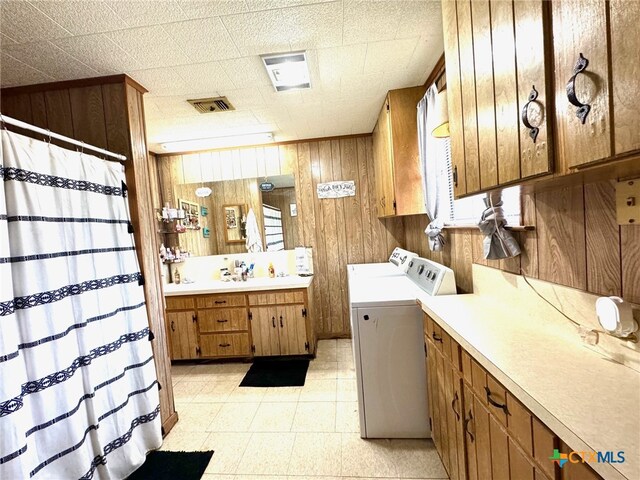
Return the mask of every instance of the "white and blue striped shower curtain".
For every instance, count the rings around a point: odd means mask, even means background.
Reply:
[[[123,479],[144,462],[146,453],[161,446],[158,386],[153,358],[142,283],[130,226],[123,166],[3,130],[0,178],[0,479]]]

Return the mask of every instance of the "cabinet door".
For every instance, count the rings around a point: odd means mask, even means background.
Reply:
[[[609,0],[610,14],[611,55],[612,73],[613,114],[614,136],[614,153],[618,155],[640,149],[640,130],[638,126],[638,120],[640,109],[640,64],[637,60],[640,49],[640,37],[637,32],[640,15],[640,2],[624,0]]]
[[[279,325],[276,320],[277,316],[277,312],[276,307],[253,307],[250,309],[251,315],[251,328],[253,343],[255,350],[254,354],[257,356],[265,356],[280,355],[279,329]]]
[[[607,2],[603,0],[564,0],[552,2],[557,132],[557,156],[562,173],[573,167],[588,163],[611,156],[609,95],[610,97],[607,44]],[[578,74],[575,80],[575,90],[577,98],[581,103],[591,105],[584,122],[576,115],[577,107],[568,102],[566,85],[574,73],[574,69],[581,53],[589,62],[583,73]]]
[[[290,305],[286,306],[279,306],[277,309],[277,315],[276,322],[279,327],[280,354],[284,355],[298,355],[307,353],[305,345],[307,341],[306,320],[303,314],[304,305]]]
[[[440,454],[443,464],[447,472],[451,475],[450,456],[449,449],[448,418],[450,410],[447,406],[446,384],[445,371],[445,362],[442,353],[436,349],[435,352],[436,363],[437,395],[438,408],[440,416],[440,443],[441,447]]]
[[[520,450],[515,442],[509,437],[509,468],[511,479],[526,480],[534,480],[534,468],[526,455]]]
[[[492,480],[510,480],[508,446],[508,437],[506,433],[492,415],[489,415],[489,427],[491,447],[491,462]]]
[[[462,380],[459,372],[456,367],[450,364],[446,364],[445,368],[448,373],[447,379],[448,387],[447,389],[448,393],[447,404],[449,408],[448,421],[449,449],[450,478],[453,480],[466,480],[466,460],[464,444],[463,417],[464,413],[463,409]]]
[[[492,448],[490,426],[490,416],[488,411],[481,400],[477,396],[473,395],[474,419],[466,429],[475,433],[475,448],[477,475],[477,480],[492,479]]]
[[[394,197],[392,156],[390,136],[389,101],[387,97],[383,106],[373,133],[373,152],[375,172],[376,196],[377,217],[383,217],[391,216],[395,214],[394,205]]]
[[[431,340],[427,344],[427,364],[428,368],[427,373],[428,386],[431,414],[432,437],[437,450],[442,457],[442,443],[441,427],[443,415],[440,412],[439,384],[438,380],[437,359],[438,354],[437,349]]]
[[[447,96],[449,120],[451,157],[454,174],[454,195],[457,197],[466,193],[465,161],[464,133],[462,105],[462,90],[460,78],[460,60],[459,53],[457,7],[455,2],[448,0],[442,0],[442,9],[446,74],[447,80]]]
[[[172,360],[187,359],[198,358],[197,347],[196,318],[195,311],[185,311],[181,312],[166,312]]]

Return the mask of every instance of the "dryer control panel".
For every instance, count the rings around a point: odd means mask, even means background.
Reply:
[[[445,266],[427,259],[417,257],[410,260],[408,265],[407,276],[419,287],[430,295],[447,295],[456,294],[455,276],[453,270]]]

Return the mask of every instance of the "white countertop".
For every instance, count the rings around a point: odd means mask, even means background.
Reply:
[[[251,278],[246,281],[234,281],[224,282],[220,280],[203,281],[186,284],[168,284],[164,285],[164,296],[170,296],[200,294],[223,293],[230,293],[254,291],[263,291],[302,288],[308,288],[312,281],[312,276],[303,277],[295,275],[290,276],[270,278],[269,277]]]
[[[533,308],[505,300],[503,304],[494,298],[474,294],[430,297],[424,293],[419,299],[425,312],[435,320],[488,371],[575,451],[625,451],[625,462],[616,464],[590,463],[591,467],[606,479],[622,479],[635,480],[640,478],[640,373],[583,346],[573,328],[560,314],[544,306]]]

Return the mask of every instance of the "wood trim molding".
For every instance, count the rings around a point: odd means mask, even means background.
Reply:
[[[443,53],[435,65],[424,84],[424,87],[428,87],[446,73],[445,70],[445,57]]]
[[[126,74],[114,75],[53,82],[3,88],[0,91],[3,96],[7,96],[48,91],[108,84],[127,83],[142,93],[146,93],[149,91]]]

